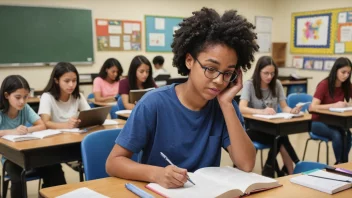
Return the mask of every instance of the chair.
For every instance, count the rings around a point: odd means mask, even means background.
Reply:
[[[269,149],[270,147],[270,145],[266,145],[255,141],[252,141],[254,145],[256,150],[260,150],[261,160],[261,167],[263,170],[263,150],[265,149]]]
[[[308,138],[306,142],[303,156],[302,160],[304,160],[305,159],[306,151],[308,144],[309,141],[312,140],[319,141],[318,149],[317,162],[319,162],[320,151],[320,147],[322,142],[325,142],[326,146],[326,151],[327,149],[326,156],[326,162],[328,165],[329,161],[329,146],[328,144],[330,140],[324,137],[314,134],[314,132],[309,132],[310,138]],[[307,94],[301,94],[293,93],[289,95],[287,99],[287,103],[289,107],[294,108],[298,102],[311,102],[313,98],[311,95]],[[303,112],[304,111],[307,111],[309,107],[309,105],[307,104],[302,107]]]
[[[105,165],[107,158],[115,144],[115,140],[118,136],[121,130],[122,129],[110,129],[108,130],[104,130],[97,132],[89,134],[84,138],[81,144],[82,159],[84,166],[85,179],[88,181],[89,180],[97,179],[107,177],[109,176],[106,172]],[[139,158],[140,160],[141,153],[132,155],[132,159],[138,162]]]
[[[87,98],[88,99],[88,103],[92,109],[93,108],[95,107],[95,105],[93,102],[89,102],[89,99],[94,99],[94,93],[90,93]]]
[[[112,107],[110,111],[110,115],[111,119],[117,119],[118,117],[116,113],[117,110],[118,112],[119,108],[117,104],[113,106]]]
[[[123,105],[122,97],[119,97],[117,101],[118,110],[125,110],[124,103]]]
[[[301,161],[297,163],[294,169],[293,174],[296,174],[308,171],[315,169],[323,169],[327,167],[327,165],[325,164],[320,163],[316,162],[302,161]]]

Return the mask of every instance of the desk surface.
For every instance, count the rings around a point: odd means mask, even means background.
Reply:
[[[90,128],[87,133],[78,134],[68,133],[62,133],[54,136],[48,137],[38,140],[33,140],[18,142],[13,142],[0,138],[0,143],[13,148],[20,151],[24,150],[28,150],[38,148],[47,147],[55,145],[59,145],[70,144],[80,142],[82,141],[84,137],[90,133],[101,130],[107,129],[122,128],[126,122],[126,121],[121,119],[117,119],[118,123],[118,125],[94,126],[96,127],[94,127]]]
[[[307,84],[307,80],[300,80],[296,81],[288,80],[282,80],[281,83],[283,85],[288,85],[303,84]]]
[[[117,105],[117,101],[103,102],[97,102],[93,99],[89,99],[88,102],[93,103],[98,106],[104,107],[107,106],[112,106]]]
[[[348,111],[340,113],[341,112],[332,112],[328,110],[310,110],[310,113],[324,114],[329,115],[344,117],[352,117],[352,111]]]
[[[294,122],[304,121],[311,120],[311,114],[305,114],[301,117],[297,117],[290,119],[286,119],[282,118],[278,119],[268,119],[256,117],[251,114],[243,114],[243,117],[246,119],[250,119],[255,120],[262,121],[274,124],[278,124]]]
[[[111,177],[95,180],[72,184],[63,185],[54,187],[46,188],[40,190],[40,194],[44,197],[55,197],[83,187],[87,187],[90,189],[109,197],[137,197],[131,192],[126,189],[124,185],[126,183],[131,183],[137,186],[156,197],[161,197],[148,189],[144,188],[147,183],[143,182],[132,181]],[[298,175],[292,175],[276,179],[284,186],[262,192],[257,193],[250,196],[251,198],[274,197],[297,197],[306,198],[316,197],[323,198],[327,197],[350,198],[352,193],[352,189],[350,189],[331,195],[312,189],[306,187],[291,183],[289,179]],[[336,166],[338,167],[344,168],[352,170],[352,163],[342,164]]]

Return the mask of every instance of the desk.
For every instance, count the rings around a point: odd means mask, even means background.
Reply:
[[[87,187],[90,189],[109,197],[138,197],[126,189],[124,186],[125,183],[132,183],[137,186],[156,197],[161,197],[148,189],[144,188],[147,183],[121,179],[117,178],[110,177],[106,178],[84,182],[64,185],[41,189],[40,194],[44,198],[55,197],[83,187]],[[323,198],[332,198],[330,197],[339,198],[350,198],[352,193],[352,189],[350,189],[331,195],[312,189],[306,187],[291,183],[289,179],[298,175],[284,176],[286,177],[277,178],[280,184],[284,186],[250,195],[250,198],[261,198],[266,197],[279,198],[283,197],[288,198],[297,198],[295,197],[306,198],[316,197]],[[352,163],[336,165],[336,167],[346,168],[347,169],[352,170]]]
[[[97,106],[103,107],[108,106],[112,106],[117,105],[117,101],[103,102],[97,102],[93,99],[89,99],[88,102],[89,103],[93,103]]]
[[[309,114],[305,114],[301,117],[294,118],[290,119],[269,119],[254,117],[253,115],[249,114],[242,114],[245,119],[247,124],[248,124],[247,128],[250,129],[262,132],[269,134],[274,135],[275,137],[273,148],[273,155],[275,155],[273,159],[272,166],[275,169],[276,152],[278,139],[281,137],[279,136],[285,136],[290,134],[294,134],[306,132],[310,131],[311,125],[311,115]]]
[[[328,125],[336,126],[341,128],[345,130],[346,132],[349,131],[350,128],[352,128],[352,111],[343,112],[343,113],[336,112],[332,112],[328,110],[310,110],[310,113],[318,114],[319,116],[319,121],[320,121]],[[343,140],[344,146],[343,153],[346,152],[346,139]],[[342,159],[342,162],[347,162],[347,159]],[[344,153],[343,156],[344,158]]]
[[[13,142],[0,138],[0,153],[5,157],[16,164],[20,166],[24,169],[22,173],[23,189],[26,194],[24,197],[28,196],[27,195],[26,185],[25,178],[25,171],[28,170],[39,167],[73,161],[80,160],[81,158],[81,142],[86,135],[93,132],[106,129],[122,128],[126,121],[118,119],[119,124],[117,125],[98,126],[89,129],[87,133],[79,134],[65,133],[49,137],[39,140],[34,140],[19,142]]]

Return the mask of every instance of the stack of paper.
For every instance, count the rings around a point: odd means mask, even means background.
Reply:
[[[329,108],[330,111],[335,112],[340,112],[341,113],[347,111],[352,111],[352,107],[346,107],[344,108]]]

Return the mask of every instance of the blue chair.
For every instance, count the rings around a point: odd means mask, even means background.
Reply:
[[[264,149],[268,149],[272,146],[269,145],[267,145],[254,141],[252,141],[254,145],[256,150],[260,150],[261,160],[261,167],[263,170],[263,151]]]
[[[122,97],[119,97],[117,101],[118,110],[125,110],[124,103],[123,105]]]
[[[88,103],[92,109],[93,108],[95,107],[95,105],[93,102],[89,102],[89,99],[94,99],[94,93],[90,93],[87,98],[88,99]]]
[[[82,159],[84,167],[85,179],[86,181],[107,177],[109,176],[106,172],[105,165],[107,158],[115,144],[115,140],[118,136],[121,130],[122,129],[110,129],[108,130],[104,130],[97,132],[89,134],[84,138],[81,144]],[[139,162],[141,155],[141,153],[132,155],[132,159]]]
[[[325,142],[326,146],[326,151],[327,149],[326,156],[326,162],[328,165],[329,161],[329,146],[328,144],[330,140],[324,137],[314,134],[314,132],[309,132],[310,138],[308,138],[306,142],[303,156],[302,160],[304,160],[305,159],[306,151],[308,144],[309,141],[312,140],[319,141],[318,149],[317,162],[319,162],[320,151],[321,143],[324,142]],[[287,103],[289,107],[294,108],[298,102],[311,102],[313,98],[311,95],[307,94],[302,94],[292,93],[294,94],[290,94],[287,99]],[[309,108],[309,104],[307,104],[302,107],[303,112],[304,111],[307,111]]]
[[[114,105],[114,107],[113,105],[110,111],[110,115],[111,119],[117,119],[118,117],[116,113],[116,111],[120,110],[119,109],[118,105]]]
[[[294,169],[293,174],[296,174],[308,171],[315,169],[324,169],[328,166],[325,164],[320,163],[316,162],[302,161],[301,161],[297,163]]]

